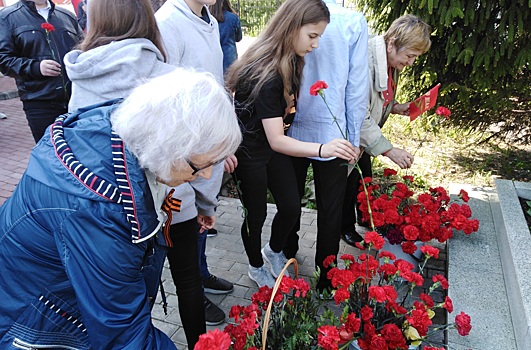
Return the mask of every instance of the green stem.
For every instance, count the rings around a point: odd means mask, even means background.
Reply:
[[[242,205],[241,206],[243,214],[244,221],[246,226],[246,231],[249,236],[250,233],[249,226],[247,218],[248,216],[248,209],[245,207],[243,199],[243,192],[241,191],[240,182],[237,178],[237,177],[234,171],[231,175],[235,184],[238,195],[239,198]]]
[[[323,100],[333,119],[333,120],[338,127],[342,136],[345,140],[348,140],[347,136],[343,131],[340,126],[337,120],[337,119],[331,110],[326,100],[324,93],[320,89],[319,94]]]

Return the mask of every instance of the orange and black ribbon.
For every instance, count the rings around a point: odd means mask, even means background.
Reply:
[[[171,197],[176,189],[172,189],[167,195],[161,207],[162,211],[164,211],[167,215],[167,219],[164,225],[163,231],[166,243],[168,247],[174,247],[170,236],[170,227],[172,220],[172,212],[180,212],[182,201],[176,198]]]

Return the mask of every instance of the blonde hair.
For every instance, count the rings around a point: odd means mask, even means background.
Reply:
[[[321,0],[287,0],[280,6],[257,39],[247,50],[243,56],[232,64],[227,73],[227,86],[231,91],[240,90],[250,92],[249,100],[239,102],[250,104],[256,99],[263,85],[279,74],[284,86],[284,99],[289,102],[289,94],[300,86],[304,58],[297,55],[294,50],[294,42],[302,26],[309,24],[316,24],[323,21],[329,23],[330,15],[325,3]]]
[[[406,14],[394,20],[384,35],[384,40],[388,46],[391,42],[398,52],[407,49],[417,50],[423,53],[427,52],[431,45],[430,34],[431,36],[431,27],[418,17],[410,14]]]

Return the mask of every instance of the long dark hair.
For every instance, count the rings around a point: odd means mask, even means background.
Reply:
[[[229,12],[233,13],[237,15],[236,11],[232,8],[230,1],[231,0],[217,0],[214,5],[210,5],[209,8],[210,13],[215,17],[218,22],[224,22],[224,15],[223,11],[225,10]]]
[[[164,51],[160,32],[157,25],[152,5],[150,0],[90,0],[88,4],[88,12],[89,28],[86,36],[79,46],[82,51],[87,51],[94,48],[108,44],[112,42],[130,38],[144,38],[150,40],[159,50],[166,59],[165,51]]]

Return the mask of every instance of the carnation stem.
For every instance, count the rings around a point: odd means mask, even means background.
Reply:
[[[339,129],[342,136],[345,140],[348,140],[347,136],[343,131],[340,126],[337,120],[337,119],[331,110],[326,100],[324,93],[320,89],[319,94],[322,98],[327,108],[332,116],[334,122],[335,122]]]

